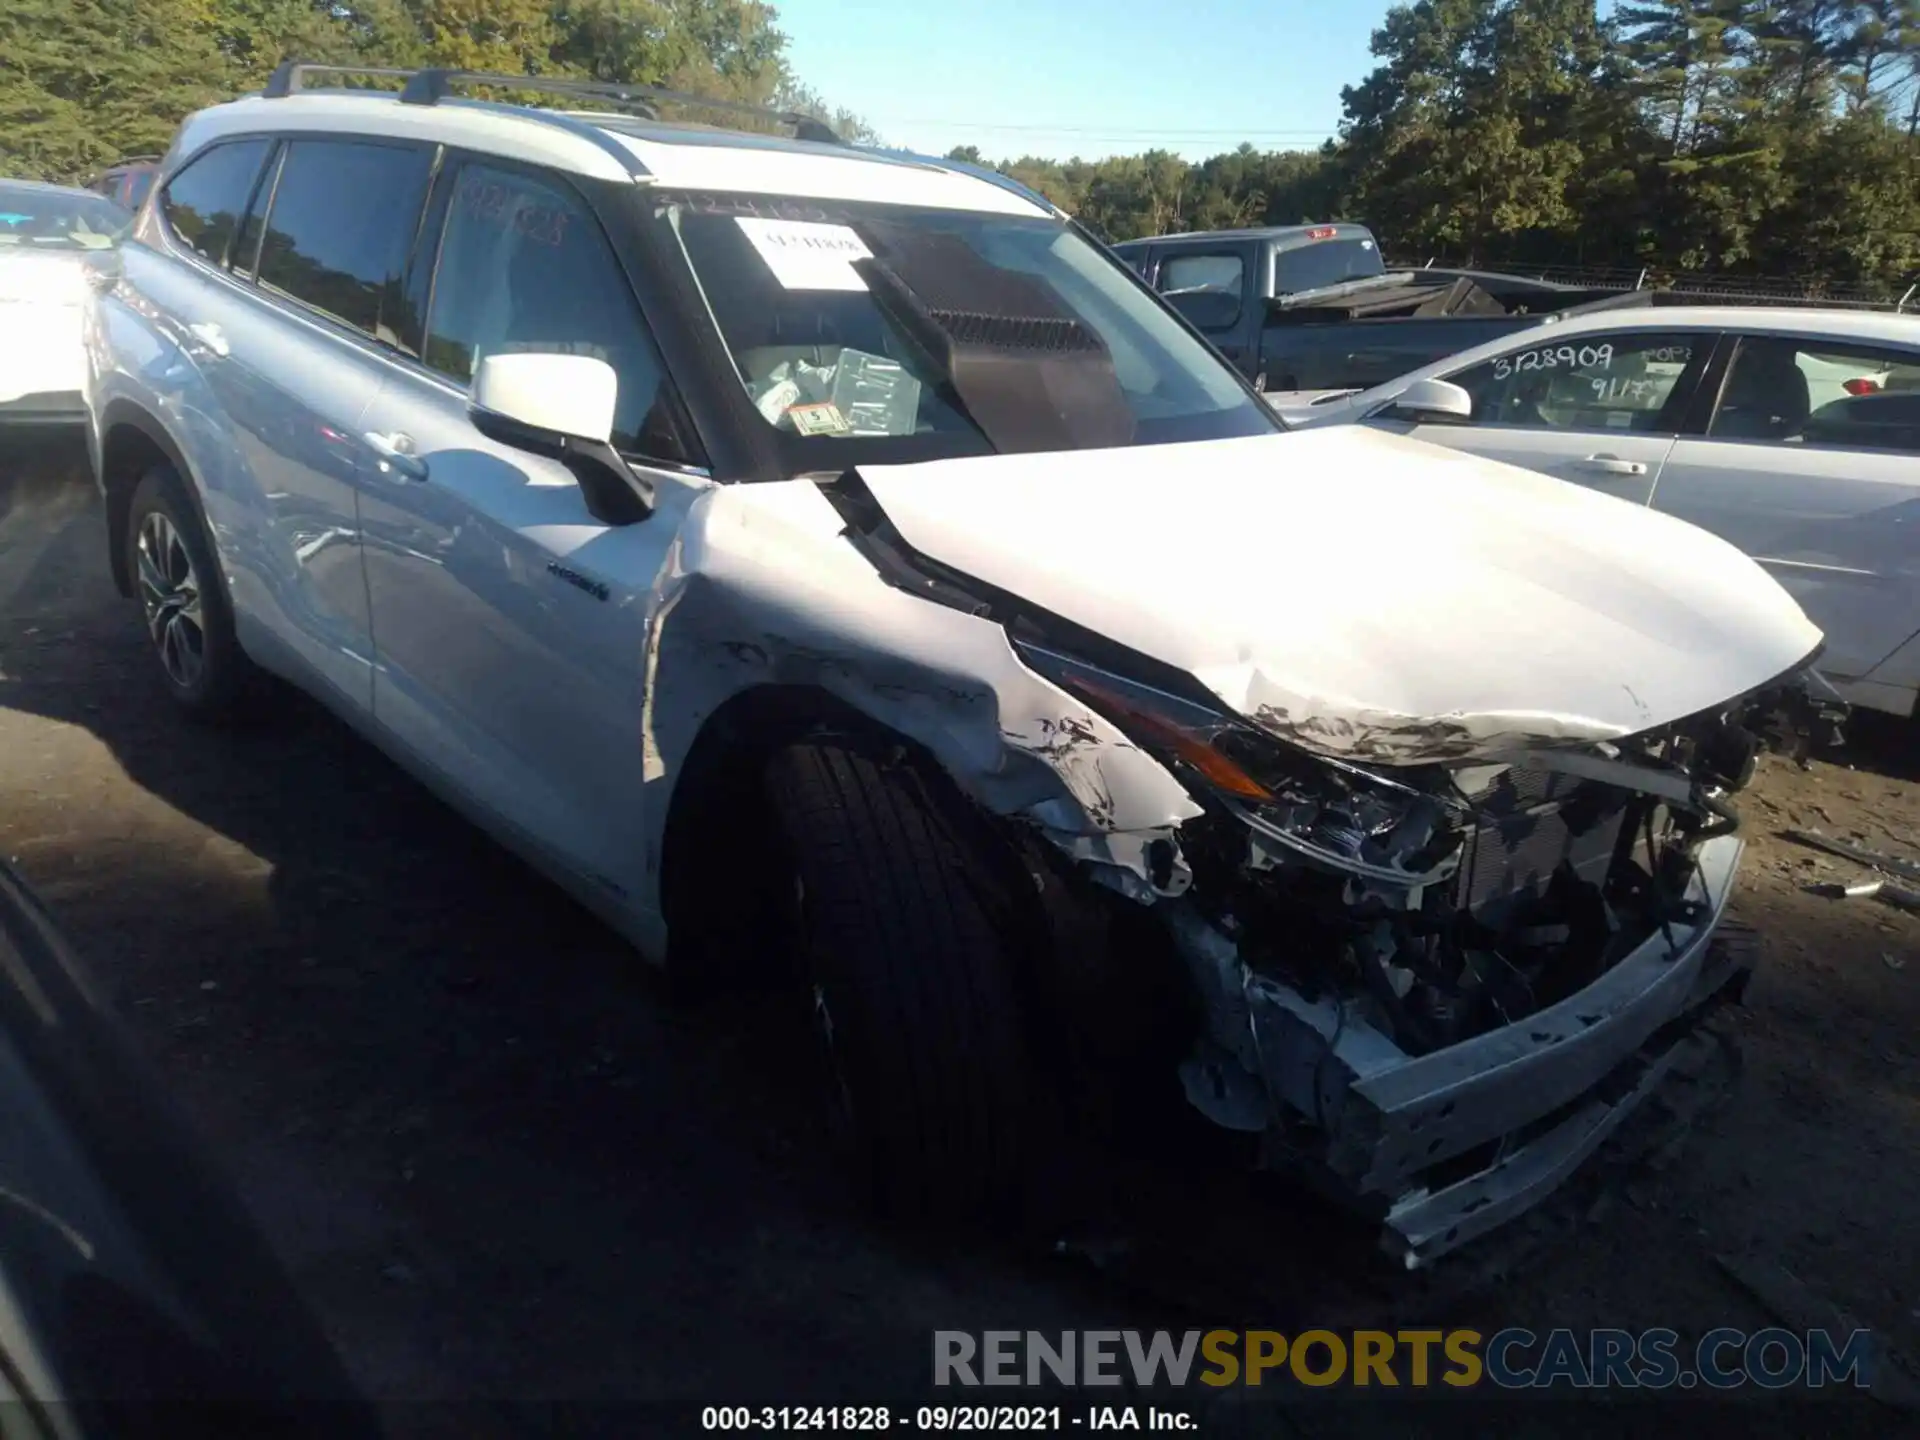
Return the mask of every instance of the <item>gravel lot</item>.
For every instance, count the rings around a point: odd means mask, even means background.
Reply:
[[[237,734],[196,729],[169,708],[132,607],[113,594],[83,456],[42,442],[0,450],[0,846],[48,902],[233,1176],[363,1385],[404,1434],[673,1433],[695,1430],[703,1403],[925,1397],[932,1328],[1263,1325],[1291,1330],[1322,1321],[1325,1277],[1268,1283],[1250,1313],[1224,1313],[1087,1265],[981,1241],[885,1236],[847,1211],[810,1109],[769,1058],[762,1023],[727,999],[676,1003],[620,942],[325,715],[291,698],[271,727]],[[1419,1318],[1434,1324],[1707,1328],[1809,1322],[1768,1309],[1728,1279],[1717,1255],[1788,1270],[1909,1356],[1920,1350],[1920,918],[1869,900],[1825,901],[1801,888],[1854,870],[1775,836],[1795,822],[1920,855],[1920,731],[1862,721],[1845,753],[1806,772],[1773,760],[1744,806],[1753,836],[1736,913],[1763,933],[1766,955],[1747,1007],[1728,1018],[1746,1059],[1732,1099],[1697,1127],[1677,1160],[1641,1167],[1603,1199],[1579,1234],[1497,1289],[1455,1294]],[[1208,1430],[1358,1436],[1480,1432],[1492,1419],[1481,1400],[1421,1405],[1328,1393],[1276,1403],[1220,1400]],[[1733,1400],[1752,1434],[1888,1434],[1917,1422],[1880,1402],[1830,1392],[1813,1401]],[[1610,1434],[1645,1428],[1646,1403],[1572,1404],[1565,1392],[1498,1417],[1506,1433]],[[1196,1228],[1272,1254],[1315,1225],[1281,1203],[1219,1221],[1200,1196]]]

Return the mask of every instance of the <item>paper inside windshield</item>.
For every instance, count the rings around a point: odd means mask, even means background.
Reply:
[[[841,350],[830,398],[845,419],[852,435],[909,435],[915,432],[920,402],[920,381],[907,373],[896,360],[851,348]]]
[[[844,347],[832,365],[816,365],[804,360],[780,362],[752,391],[756,406],[769,422],[805,434],[829,433],[842,436],[898,436],[916,433],[922,384],[889,357]],[[817,423],[829,406],[840,422],[823,429]]]

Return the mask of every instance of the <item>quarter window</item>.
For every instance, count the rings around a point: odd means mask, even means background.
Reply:
[[[1778,338],[1746,338],[1740,342],[1709,427],[1709,438],[1920,452],[1920,354],[1850,347],[1818,341]]]
[[[424,357],[427,364],[464,384],[485,356],[502,353],[553,352],[592,356],[609,362],[618,377],[614,442],[619,449],[677,463],[689,458],[663,380],[663,371],[625,276],[597,223],[572,194],[523,174],[470,163],[457,174],[449,201],[429,309]]]
[[[1473,401],[1473,423],[1538,429],[1661,433],[1677,428],[1676,399],[1690,392],[1705,361],[1712,337],[1703,334],[1629,332],[1544,338],[1446,378],[1466,389]]]
[[[237,229],[269,142],[256,139],[214,145],[190,161],[167,185],[159,202],[173,235],[196,253],[216,264],[224,264],[229,243]]]
[[[422,147],[305,139],[289,142],[273,191],[258,264],[258,281],[389,344],[400,345],[411,330],[402,296],[402,278],[427,186],[432,151]]]

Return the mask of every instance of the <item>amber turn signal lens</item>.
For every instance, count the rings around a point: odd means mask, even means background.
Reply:
[[[1068,683],[1092,697],[1103,709],[1120,712],[1148,731],[1225,793],[1249,800],[1266,801],[1274,798],[1271,792],[1210,744],[1203,736],[1133,703],[1117,693],[1079,676],[1072,676]]]

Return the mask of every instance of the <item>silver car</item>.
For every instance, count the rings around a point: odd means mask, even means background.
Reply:
[[[1556,322],[1448,357],[1371,390],[1277,409],[1295,429],[1359,421],[1469,453],[1520,465],[1689,521],[1729,540],[1772,572],[1827,636],[1821,670],[1852,703],[1901,715],[1912,714],[1920,687],[1920,316],[1820,310],[1676,307],[1588,316]]]
[[[86,190],[22,181],[0,181],[0,426],[78,426],[85,422],[85,365],[81,341],[81,321],[88,292],[86,280],[88,258],[112,249],[129,227],[133,217],[101,197]]]

